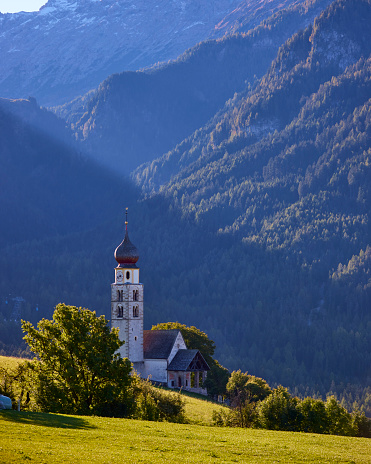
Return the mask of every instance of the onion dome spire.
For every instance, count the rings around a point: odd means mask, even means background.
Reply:
[[[119,267],[136,267],[135,265],[139,258],[139,253],[136,247],[131,242],[128,235],[128,208],[126,208],[125,233],[125,237],[121,244],[117,247],[114,254],[115,258],[119,265]]]

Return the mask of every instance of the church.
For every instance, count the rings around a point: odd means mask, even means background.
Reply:
[[[180,330],[143,330],[144,312],[143,300],[144,296],[144,289],[139,277],[139,269],[136,264],[139,259],[138,249],[129,240],[128,231],[127,210],[126,210],[125,233],[124,241],[116,248],[114,255],[118,264],[115,268],[115,282],[111,284],[111,327],[119,328],[119,338],[126,343],[119,349],[122,357],[127,357],[132,363],[135,369],[142,378],[149,378],[152,382],[172,388],[181,388],[185,390],[203,394],[208,393],[203,386],[209,367],[199,350],[188,350]]]

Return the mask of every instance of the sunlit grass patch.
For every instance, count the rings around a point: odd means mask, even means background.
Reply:
[[[26,359],[22,358],[12,357],[0,356],[0,368],[11,369],[13,370],[14,369],[18,366],[19,363],[26,361]]]
[[[369,439],[247,429],[220,428],[186,424],[177,424],[94,417],[84,417],[10,411],[0,412],[0,464],[8,464],[29,462],[46,463],[74,463],[105,464],[118,462],[127,463],[171,463],[175,462],[192,463],[254,463],[258,464],[287,463],[349,464],[353,461],[358,464],[371,464],[371,443]]]

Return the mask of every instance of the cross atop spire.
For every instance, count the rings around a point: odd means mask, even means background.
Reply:
[[[128,207],[126,207],[126,214],[125,212],[126,216],[125,225],[125,229],[127,232],[128,220]]]

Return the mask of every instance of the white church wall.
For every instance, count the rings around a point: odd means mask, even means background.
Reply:
[[[154,381],[160,382],[167,383],[167,359],[145,359],[145,367],[146,377]]]
[[[169,356],[168,361],[169,365],[175,356],[179,349],[187,349],[186,345],[184,341],[183,337],[180,332],[179,332]]]

